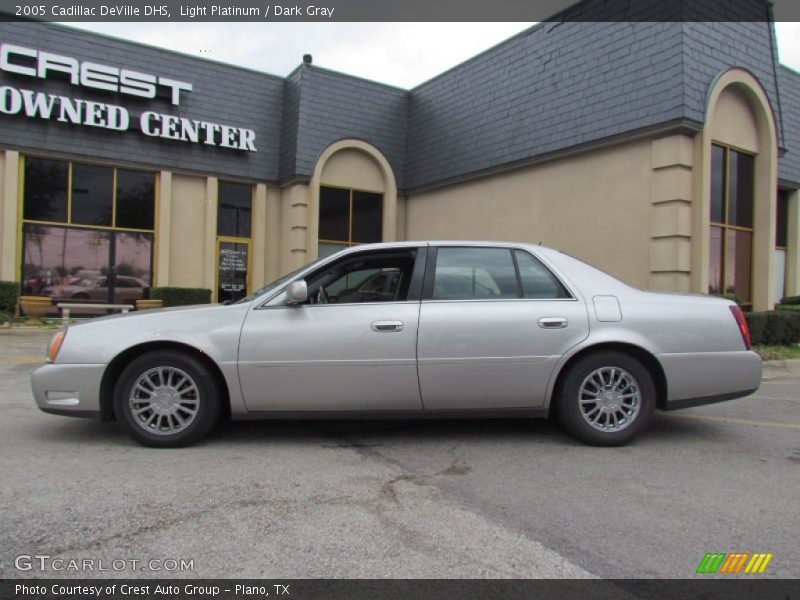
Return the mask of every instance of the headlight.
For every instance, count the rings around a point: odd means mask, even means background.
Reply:
[[[59,352],[64,340],[66,334],[66,330],[63,330],[56,333],[49,345],[47,362],[52,363],[54,362]]]

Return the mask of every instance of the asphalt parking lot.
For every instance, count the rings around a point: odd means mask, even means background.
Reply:
[[[759,392],[750,398],[656,416],[649,432],[625,448],[599,449],[579,445],[550,422],[521,420],[430,422],[254,422],[222,424],[201,446],[177,450],[147,450],[130,441],[115,425],[47,415],[36,409],[29,391],[29,373],[42,359],[51,332],[0,330],[0,474],[0,577],[166,576],[175,577],[492,577],[691,577],[706,552],[769,552],[775,554],[763,577],[800,577],[800,543],[797,532],[800,485],[800,375],[771,368]],[[17,570],[14,559],[20,555],[42,555],[70,560],[92,560],[96,572],[44,569]],[[192,560],[192,570],[165,572],[172,559]]]

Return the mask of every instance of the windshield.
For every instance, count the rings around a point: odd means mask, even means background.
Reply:
[[[301,272],[320,263],[329,257],[323,257],[299,268],[287,274],[259,289],[249,295],[242,298],[234,304],[248,303],[257,297],[269,292],[291,279]]]

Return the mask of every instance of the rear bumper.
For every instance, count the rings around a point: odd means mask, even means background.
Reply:
[[[39,408],[44,412],[53,414],[100,419],[100,384],[106,365],[60,364],[47,364],[36,369],[32,374],[31,379],[33,395]]]
[[[750,351],[691,353],[681,354],[664,354],[658,355],[666,376],[668,395],[664,410],[672,410],[714,403],[746,396],[756,391],[760,385],[762,373],[762,362],[759,355]]]

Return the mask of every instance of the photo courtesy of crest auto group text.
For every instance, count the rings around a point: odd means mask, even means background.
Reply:
[[[298,600],[533,598],[800,600],[800,544],[797,533],[800,462],[800,8],[788,0],[625,0],[522,0],[439,3],[342,0],[323,4],[267,5],[254,0],[105,4],[96,0],[16,2],[0,7],[0,576],[0,600],[283,598]]]

